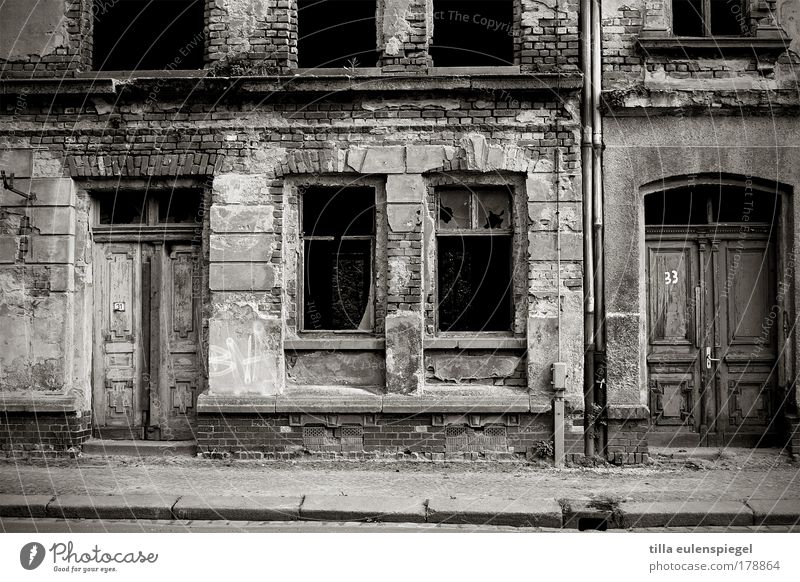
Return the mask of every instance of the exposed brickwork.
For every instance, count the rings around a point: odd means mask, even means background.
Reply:
[[[579,65],[579,38],[578,21],[579,0],[569,0],[563,1],[549,0],[545,2],[538,0],[519,0],[521,4],[519,63],[523,69],[541,71],[566,70],[577,70]]]
[[[69,454],[68,449],[78,447],[91,436],[91,412],[84,412],[79,415],[73,412],[63,413],[32,413],[0,412],[0,454],[10,457],[32,457],[55,456]]]
[[[448,426],[459,426],[471,434],[486,434],[487,427],[472,428],[464,424],[452,425],[439,424],[442,415],[417,415],[411,416],[389,415],[377,415],[369,422],[360,424],[364,448],[356,451],[352,442],[341,444],[343,428],[347,433],[346,425],[325,428],[323,424],[316,424],[316,431],[325,430],[324,444],[309,448],[308,434],[304,441],[304,430],[310,428],[291,424],[289,415],[249,415],[201,415],[198,420],[197,440],[201,452],[221,454],[229,453],[246,458],[259,458],[259,454],[271,459],[281,455],[321,453],[357,453],[368,456],[379,455],[416,454],[431,458],[440,458],[433,455],[452,455],[456,457],[469,458],[491,454],[504,454],[509,457],[530,455],[540,441],[552,440],[552,420],[550,415],[509,415],[498,417],[499,424],[488,424],[490,433],[497,433],[493,442],[485,447],[479,446],[480,439],[473,439],[473,446],[448,448]],[[506,446],[497,446],[502,439]],[[500,432],[506,433],[504,438],[499,437]]]
[[[647,442],[647,437],[649,425],[647,420],[629,420],[625,421],[607,420],[607,434],[606,457],[610,462],[620,465],[646,463],[649,459],[649,454]]]

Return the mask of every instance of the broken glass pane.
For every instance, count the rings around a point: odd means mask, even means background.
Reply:
[[[439,194],[439,226],[443,229],[467,229],[471,228],[470,193],[467,189],[457,191],[441,191]]]
[[[306,240],[305,246],[304,301],[304,329],[309,331],[320,330],[367,330],[371,328],[371,240],[328,241],[324,240]]]
[[[478,220],[477,227],[485,229],[507,229],[511,228],[510,198],[507,193],[500,191],[501,192],[478,191],[476,195],[477,197],[477,212]]]

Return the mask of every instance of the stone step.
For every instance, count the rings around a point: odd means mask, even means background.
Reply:
[[[193,441],[159,441],[137,440],[112,440],[91,438],[82,445],[82,453],[86,456],[129,456],[133,457],[158,456],[166,457],[175,456],[196,456],[197,444]]]

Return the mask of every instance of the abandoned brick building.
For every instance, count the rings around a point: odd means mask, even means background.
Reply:
[[[5,454],[56,455],[94,439],[193,440],[201,453],[278,457],[311,453],[352,456],[417,455],[427,458],[528,455],[601,455],[616,463],[646,462],[648,445],[798,445],[797,402],[798,206],[793,198],[800,181],[797,69],[800,39],[799,0],[79,0],[6,0],[0,4],[0,288],[0,441]]]

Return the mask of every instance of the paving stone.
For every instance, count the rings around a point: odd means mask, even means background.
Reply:
[[[268,521],[282,521],[298,519],[301,497],[257,496],[192,496],[182,496],[172,508],[175,519],[194,520]]]
[[[746,503],[753,510],[754,522],[755,525],[800,525],[800,500],[750,500]]]
[[[172,519],[171,509],[178,496],[144,495],[125,495],[95,496],[65,495],[56,497],[47,509],[47,517],[62,518],[111,519]]]
[[[14,495],[0,494],[0,516],[5,517],[45,517],[48,504],[52,501],[53,496],[47,495]]]
[[[428,521],[434,523],[457,523],[483,525],[496,525],[562,528],[562,511],[560,506],[554,499],[526,499],[506,500],[494,498],[490,499],[465,499],[433,498],[428,501]]]
[[[426,516],[424,503],[422,499],[361,496],[307,495],[300,509],[300,518],[307,520],[401,522],[424,523]]]

